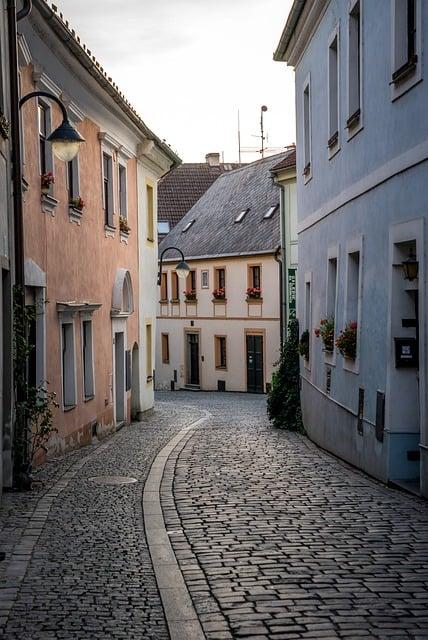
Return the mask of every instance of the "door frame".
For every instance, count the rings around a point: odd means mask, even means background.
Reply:
[[[127,330],[127,318],[112,318],[112,335],[111,339],[112,353],[112,386],[113,408],[113,418],[115,426],[119,425],[117,419],[116,385],[116,366],[115,343],[115,333],[123,333],[124,343],[124,366],[125,382],[126,380],[126,353],[128,341]],[[124,422],[128,422],[128,393],[126,390],[126,382],[124,388]]]
[[[261,335],[263,339],[263,351],[262,349],[263,357],[263,394],[267,393],[266,392],[266,341],[266,329],[262,328],[255,329],[247,328],[244,331],[244,346],[245,368],[245,390],[248,394],[248,378],[247,355],[247,335]]]
[[[202,385],[201,348],[202,341],[201,340],[201,329],[197,328],[193,329],[185,328],[184,331],[184,380],[185,386],[188,386],[188,349],[187,334],[198,334],[199,351],[198,356],[199,378],[199,388],[202,389]]]

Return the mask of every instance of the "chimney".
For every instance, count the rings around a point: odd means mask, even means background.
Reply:
[[[205,155],[206,161],[209,166],[219,166],[220,162],[220,153],[209,153]]]

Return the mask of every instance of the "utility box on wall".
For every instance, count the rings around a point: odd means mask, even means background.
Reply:
[[[396,368],[418,368],[418,344],[416,338],[398,338],[394,338],[395,346],[395,364]]]

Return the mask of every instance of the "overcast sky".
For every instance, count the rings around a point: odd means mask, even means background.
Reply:
[[[272,57],[293,0],[169,0],[55,0],[56,4],[140,114],[148,126],[160,137],[165,139],[184,161],[203,161],[206,152],[223,152],[225,161],[238,161],[237,111],[240,110],[242,148],[260,148],[260,140],[253,136],[260,134],[260,108],[263,103],[269,107],[264,121],[270,148],[282,147],[295,141],[294,90],[294,72],[283,63],[273,62]],[[250,161],[260,156],[243,152],[241,161]]]

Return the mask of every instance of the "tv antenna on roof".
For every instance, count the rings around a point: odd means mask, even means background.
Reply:
[[[264,157],[264,142],[266,138],[265,139],[264,132],[264,128],[263,115],[268,109],[267,105],[262,105],[260,110],[261,116],[260,120],[261,136],[261,155],[263,159]]]

